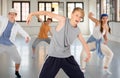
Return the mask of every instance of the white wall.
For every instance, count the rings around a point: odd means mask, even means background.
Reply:
[[[89,9],[88,13],[91,12],[95,15],[93,16],[96,17],[96,12],[97,14],[96,9],[96,0],[89,0],[89,7],[88,5]],[[89,19],[88,23],[89,25],[90,34],[92,34],[93,33],[94,23]]]
[[[110,24],[111,32],[113,33],[109,34],[108,35],[110,40],[111,40],[115,41],[120,42],[120,22],[110,22]]]
[[[7,6],[7,0],[1,0],[2,8],[1,7],[2,11],[2,15],[7,16],[7,9],[8,11]]]
[[[87,16],[88,12],[91,7],[89,6],[89,2],[91,1],[88,0],[75,0],[73,1],[84,2],[84,7],[85,13],[84,22],[82,22],[79,24],[77,25],[80,27],[81,31],[84,35],[89,35],[90,34],[88,21],[89,21]],[[28,32],[32,35],[37,34],[39,30],[39,28],[41,24],[41,23],[37,21],[36,17],[33,17],[32,21],[30,25],[31,26],[27,26],[25,22],[19,22],[27,32]],[[39,3],[36,2],[41,1],[43,1],[41,0],[24,0],[26,1],[30,1],[30,7],[31,7],[30,11],[32,12],[37,11],[38,8],[37,4]],[[66,15],[66,7],[65,9],[66,5],[66,2],[69,1],[69,2],[72,0],[60,0],[62,2],[64,2],[64,11],[63,14],[60,14],[63,15],[64,14],[65,17]],[[10,11],[8,10],[12,8],[12,1],[14,0],[8,0],[7,4],[8,3],[7,9],[8,7],[7,11]],[[57,24],[57,22],[54,22],[51,24],[52,28],[54,28]],[[50,0],[42,0],[44,1],[50,1]],[[59,0],[51,0],[53,1],[59,1]],[[94,2],[95,3],[94,1],[92,4],[92,6]],[[92,9],[96,10],[93,8],[92,8]],[[90,0],[93,1],[95,0]],[[63,12],[59,12],[61,13]],[[31,30],[32,28],[32,32]],[[90,4],[91,6],[91,3]]]
[[[0,16],[2,13],[2,0],[0,0]]]
[[[94,23],[88,19],[88,14],[89,12],[93,12],[96,18],[96,3],[95,1],[97,0],[73,0],[75,1],[79,1],[84,2],[84,9],[85,13],[84,22],[82,22],[78,24],[80,28],[82,33],[84,34],[82,35],[90,35],[92,32],[94,25]],[[31,35],[37,35],[39,31],[39,26],[40,28],[41,23],[37,21],[36,17],[33,17],[32,21],[30,25],[31,26],[27,26],[25,22],[19,22],[26,31]],[[111,30],[112,30],[112,34],[110,35],[109,36],[110,40],[116,41],[120,42],[120,31],[119,33],[120,26],[120,22],[110,22]],[[2,1],[2,5],[3,5],[1,9],[2,9],[2,13],[1,11],[2,14],[7,16],[7,14],[10,8],[11,10],[12,6],[12,0],[1,0],[0,1]],[[38,5],[37,7],[37,2],[42,0],[24,0],[26,1],[30,1],[31,2],[30,7],[31,7],[30,11],[32,12],[37,11]],[[53,32],[54,30],[54,29],[57,24],[57,22],[53,22],[51,25]],[[72,0],[61,0],[59,1],[64,2],[64,7],[66,7],[66,2],[69,1],[69,2]],[[59,12],[62,13],[63,13],[65,17],[66,15],[66,8],[64,8],[64,12]],[[49,1],[51,0],[43,0],[44,1]],[[56,1],[57,0],[53,0],[51,1]]]

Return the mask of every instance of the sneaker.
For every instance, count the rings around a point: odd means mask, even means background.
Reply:
[[[32,57],[33,60],[35,58],[35,54],[33,54]]]
[[[104,69],[105,72],[109,74],[112,74],[108,69]]]
[[[15,71],[15,76],[16,74],[17,78],[21,78],[21,76],[18,71]]]
[[[82,72],[85,73],[85,69],[81,69]]]

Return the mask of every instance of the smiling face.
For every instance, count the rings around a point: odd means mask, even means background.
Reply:
[[[84,12],[83,9],[79,8],[75,8],[72,13],[71,16],[71,20],[74,25],[76,25],[82,20],[84,16]]]

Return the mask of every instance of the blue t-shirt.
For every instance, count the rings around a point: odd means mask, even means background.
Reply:
[[[12,26],[13,28],[14,23],[11,22],[9,20],[6,28],[0,37],[0,44],[8,45],[9,45],[9,46],[14,44],[9,40],[11,32]]]

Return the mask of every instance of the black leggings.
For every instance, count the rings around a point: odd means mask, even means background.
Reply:
[[[84,75],[81,71],[79,66],[75,60],[73,56],[71,56],[67,58],[58,58],[49,56],[44,64],[40,74],[39,77],[40,78],[55,78],[56,75],[60,68],[62,68],[65,73],[70,77],[68,78],[84,78]]]

